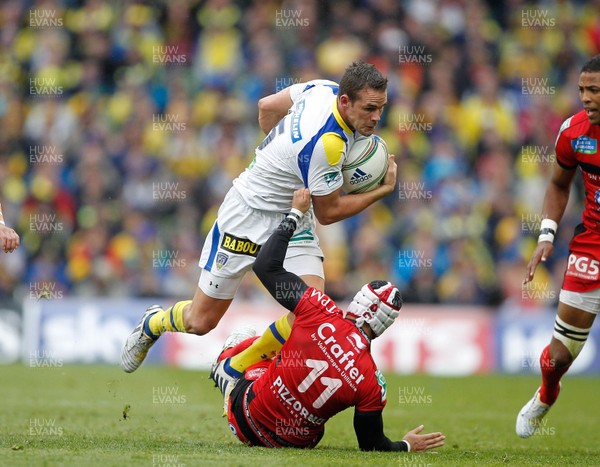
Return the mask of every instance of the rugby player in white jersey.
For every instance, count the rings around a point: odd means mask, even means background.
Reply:
[[[204,335],[215,327],[228,308],[243,277],[252,267],[260,247],[290,211],[294,191],[303,187],[308,188],[312,197],[312,207],[302,218],[287,250],[285,268],[301,277],[307,285],[324,291],[323,255],[315,231],[315,217],[323,226],[351,217],[392,192],[396,182],[396,165],[391,154],[388,170],[381,185],[368,193],[345,195],[341,193],[342,182],[341,167],[356,137],[373,135],[387,101],[387,79],[371,64],[356,62],[347,68],[339,84],[325,80],[317,80],[293,85],[259,101],[259,125],[267,135],[256,150],[253,162],[234,182],[218,211],[218,217],[206,239],[199,263],[201,274],[193,300],[181,301],[165,310],[156,305],[150,306],[126,342],[122,352],[121,365],[125,372],[133,372],[141,365],[149,349],[164,332],[181,332]],[[248,366],[272,355],[279,350],[291,332],[291,317],[285,316],[278,320],[249,348],[231,361],[230,376],[238,376]]]

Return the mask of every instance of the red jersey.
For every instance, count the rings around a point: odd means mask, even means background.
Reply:
[[[582,110],[569,118],[562,124],[556,142],[556,153],[557,161],[563,168],[572,169],[579,166],[582,172],[586,195],[583,216],[583,224],[589,230],[600,233],[600,157],[598,153],[598,141],[600,137],[600,125],[592,125],[587,117],[586,112]]]
[[[600,285],[600,164],[598,152],[598,139],[600,139],[600,125],[591,125],[585,111],[581,111],[567,119],[562,125],[556,141],[556,155],[558,164],[565,168],[570,169],[580,166],[582,173],[586,195],[583,216],[583,226],[578,227],[569,245],[569,256],[562,286],[563,289],[576,292],[585,292],[597,289]]]
[[[331,417],[350,406],[354,406],[361,411],[382,411],[386,403],[386,386],[384,377],[378,370],[370,352],[370,343],[352,322],[343,317],[343,311],[336,306],[333,300],[320,290],[310,287],[305,292],[294,311],[295,319],[291,334],[281,350],[280,354],[270,365],[263,376],[254,382],[252,389],[255,395],[249,405],[249,411],[253,420],[258,426],[267,430],[293,445],[311,447],[319,440],[324,430],[324,424]]]

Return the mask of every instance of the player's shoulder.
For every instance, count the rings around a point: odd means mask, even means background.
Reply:
[[[589,131],[590,127],[590,123],[585,111],[583,110],[566,119],[562,124],[559,130],[557,138],[564,137],[569,139],[573,139],[585,134]]]
[[[323,79],[316,79],[310,81],[294,84],[289,88],[292,101],[296,102],[300,97],[304,98],[308,98],[315,96],[319,99],[323,99],[324,96],[333,96],[337,95],[339,85],[334,81]]]
[[[343,137],[344,135],[343,131],[336,129],[331,129],[331,131],[327,131],[321,136],[321,140],[325,154],[327,162],[329,166],[335,166],[339,164],[346,152],[346,142]]]
[[[337,306],[334,300],[324,292],[314,287],[309,287],[304,293],[298,304],[297,309],[300,313],[300,314],[307,309],[317,310],[324,314],[338,314],[342,312]],[[295,309],[295,314],[299,314]]]
[[[368,405],[371,410],[379,410],[384,408],[387,402],[387,382],[385,376],[377,367],[370,354],[365,355],[360,359],[358,364],[360,373],[363,378],[357,389],[357,394],[363,405],[360,407],[363,411]]]
[[[303,91],[304,92],[312,90],[318,90],[327,91],[336,95],[339,88],[339,84],[333,81],[325,79],[316,79],[306,82]]]

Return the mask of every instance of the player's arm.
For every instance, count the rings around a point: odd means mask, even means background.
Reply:
[[[16,249],[20,245],[20,240],[18,234],[11,228],[5,225],[4,217],[3,217],[1,205],[0,206],[0,244],[2,248],[5,253],[10,253]]]
[[[544,197],[542,214],[544,219],[549,219],[558,224],[561,220],[569,200],[570,189],[572,181],[576,172],[576,168],[571,168],[555,163],[551,179],[548,186]],[[540,241],[537,246],[532,257],[527,266],[526,279],[525,277],[524,284],[532,280],[538,264],[545,261],[553,253],[553,245],[551,241]]]
[[[307,284],[297,275],[286,270],[283,265],[289,241],[296,229],[300,217],[299,213],[305,213],[310,205],[310,195],[308,189],[295,190],[292,205],[292,212],[284,219],[262,247],[253,266],[254,271],[259,279],[273,297],[283,306],[290,311],[294,311],[301,297],[308,288]],[[294,291],[298,293],[282,293],[282,291]]]
[[[258,102],[258,106],[259,114],[258,119],[261,130],[267,135],[271,130],[288,112],[293,103],[290,93],[290,88],[288,87],[274,94],[261,98]]]
[[[401,441],[392,441],[384,435],[382,412],[381,410],[370,412],[366,412],[355,410],[354,417],[354,427],[360,449],[364,451],[404,451],[421,452],[444,445],[445,436],[441,433],[437,432],[424,434],[420,434],[423,429],[423,425],[417,427],[406,434]]]
[[[381,185],[369,192],[357,194],[342,195],[341,188],[327,195],[321,196],[312,195],[312,199],[315,216],[322,225],[328,225],[350,217],[360,212],[372,204],[393,192],[395,187],[396,179],[397,166],[394,160],[394,156],[390,155],[388,161],[388,169]]]

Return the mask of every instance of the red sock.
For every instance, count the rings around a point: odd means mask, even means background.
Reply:
[[[222,352],[222,353],[219,357],[219,361],[228,358],[232,357],[238,354],[243,351],[251,345],[254,341],[261,336],[253,336],[242,341],[233,347],[231,347]]]
[[[558,397],[560,389],[560,378],[566,373],[570,366],[570,365],[561,368],[557,368],[554,363],[550,358],[548,345],[543,350],[540,357],[540,362],[542,377],[542,383],[540,393],[540,401],[551,406]]]

